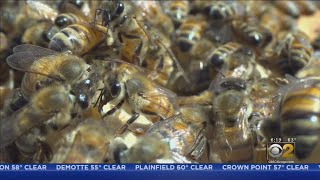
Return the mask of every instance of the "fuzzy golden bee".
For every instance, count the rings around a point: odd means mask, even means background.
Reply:
[[[105,96],[116,102],[115,107],[105,113],[104,117],[105,116],[112,114],[119,108],[120,108],[126,100],[134,112],[134,114],[123,127],[120,131],[124,132],[127,127],[131,124],[138,118],[140,113],[146,115],[150,115],[155,117],[157,122],[160,118],[165,119],[170,117],[178,113],[175,100],[175,94],[169,90],[157,85],[149,79],[138,69],[130,64],[123,62],[116,62],[110,66],[114,66],[111,71],[110,70],[104,81],[105,87]]]
[[[32,96],[30,103],[25,107],[20,110],[15,114],[9,117],[9,119],[3,119],[1,122],[2,126],[1,127],[1,147],[4,147],[8,145],[32,130],[36,127],[40,126],[53,117],[58,114],[62,115],[60,118],[54,119],[52,121],[58,129],[64,126],[69,122],[70,118],[70,112],[72,105],[71,101],[68,95],[68,91],[61,85],[51,85],[41,90],[36,94]]]
[[[217,144],[218,154],[220,154],[222,162],[251,162],[253,159],[253,147],[252,136],[249,127],[248,119],[252,112],[252,103],[248,97],[248,92],[247,84],[241,79],[230,78],[220,80],[218,84],[212,89],[216,95],[213,100],[214,112],[214,127],[215,139]]]

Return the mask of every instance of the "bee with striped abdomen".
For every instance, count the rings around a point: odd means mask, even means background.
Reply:
[[[241,39],[248,43],[251,47],[258,48],[262,48],[269,44],[270,43],[272,39],[272,34],[266,29],[256,24],[258,23],[254,22],[248,22],[250,21],[245,22],[238,20],[233,20],[231,24],[232,24],[233,31],[234,31],[236,35],[240,37],[240,39]]]
[[[179,48],[182,52],[186,52],[190,51],[195,43],[201,39],[203,34],[206,27],[206,24],[203,17],[201,16],[190,16],[184,20],[180,26],[176,31],[176,44],[177,42]]]
[[[278,62],[283,72],[286,73],[293,75],[299,70],[309,64],[312,59],[313,49],[309,38],[306,34],[301,31],[297,31],[293,32],[284,32],[280,33],[279,38],[278,36],[279,41],[275,48],[276,53],[280,56]]]
[[[104,31],[102,29],[87,22],[85,23],[72,24],[62,29],[57,33],[55,34],[50,42],[49,47],[49,49],[59,52],[63,52],[70,51],[74,54],[77,55],[82,55],[87,53],[91,50],[99,45],[105,40],[106,40],[106,35]]]
[[[164,8],[166,13],[170,16],[174,23],[177,28],[188,15],[190,10],[190,5],[188,1],[184,0],[178,0],[176,1],[166,1],[162,2],[163,8]]]

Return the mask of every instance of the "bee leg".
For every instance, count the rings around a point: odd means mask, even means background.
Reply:
[[[115,137],[116,137],[122,134],[128,129],[129,125],[133,123],[140,115],[139,113],[134,113],[132,117],[131,118],[127,120],[126,124],[125,124],[119,128],[119,130],[117,132]]]
[[[94,25],[96,25],[96,19],[98,15],[98,12],[101,12],[99,13],[103,12],[105,14],[102,14],[102,20],[101,24],[102,26],[106,26],[109,22],[111,19],[111,15],[109,11],[105,9],[98,8],[95,12],[94,19]]]
[[[38,139],[37,146],[38,146],[37,149],[38,149],[36,153],[33,157],[33,162],[41,163],[45,163],[50,161],[52,158],[52,154],[53,156],[51,149],[51,147],[46,143]]]
[[[112,114],[123,105],[124,101],[124,99],[122,100],[114,107],[105,113],[102,117],[103,119],[106,115],[107,116]]]
[[[96,107],[98,104],[98,102],[99,104],[102,100],[102,96],[105,92],[105,89],[99,89],[100,93],[93,107]],[[100,111],[100,103],[99,106],[98,110],[99,109]]]

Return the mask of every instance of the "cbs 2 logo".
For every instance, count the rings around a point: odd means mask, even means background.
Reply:
[[[268,149],[268,153],[271,157],[276,158],[282,157],[285,158],[290,158],[294,156],[294,143],[280,143],[278,144],[274,144],[270,145]]]

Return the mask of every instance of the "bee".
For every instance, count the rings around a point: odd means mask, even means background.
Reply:
[[[211,82],[211,78],[209,72],[209,63],[205,60],[210,54],[215,47],[215,45],[210,41],[206,39],[202,39],[195,43],[190,52],[186,53],[180,53],[176,50],[175,52],[179,61],[184,69],[186,75],[190,82],[188,82],[180,76],[180,77],[171,78],[167,86],[167,87],[175,92],[179,95],[184,95],[182,96],[190,95],[194,95],[200,93],[208,88]]]
[[[72,24],[62,29],[59,32],[54,35],[49,44],[49,49],[54,50],[52,51],[62,52],[71,51],[73,54],[78,55],[83,55],[87,53],[91,50],[96,47],[102,43],[106,40],[106,35],[104,30],[103,29],[87,22],[85,23]]]
[[[248,119],[252,112],[252,103],[249,98],[248,95],[249,88],[244,80],[236,78],[227,78],[220,80],[214,84],[213,92],[216,93],[213,100],[214,122],[214,136],[217,142],[218,153],[221,157],[222,162],[249,162],[253,160],[253,144],[249,127]]]
[[[106,157],[108,150],[108,145],[113,137],[111,133],[107,131],[105,123],[102,121],[98,121],[90,119],[86,119],[78,125],[72,129],[64,133],[63,137],[61,141],[55,145],[56,152],[53,157],[53,159],[49,162],[54,163],[102,163]]]
[[[279,38],[277,38],[281,41],[276,45],[275,49],[276,53],[280,55],[279,60],[279,65],[283,72],[293,75],[299,70],[307,65],[312,59],[313,48],[309,39],[308,36],[301,31],[296,31],[294,32],[286,32],[280,33]]]
[[[138,141],[129,148],[127,146],[120,137],[116,138],[113,141],[110,145],[109,155],[110,157],[110,161],[114,163],[156,163],[160,161],[158,160],[165,159],[169,159],[170,157],[170,151],[167,143],[161,141],[157,138],[153,137],[146,136],[139,138]]]
[[[59,30],[56,26],[52,24],[52,22],[44,20],[45,21],[40,21],[37,23],[28,28],[24,33],[22,37],[22,42],[27,44],[31,44],[46,47],[48,47],[50,41],[53,37]]]
[[[177,29],[176,34],[176,41],[179,48],[182,52],[186,52],[190,51],[195,43],[201,39],[206,26],[206,23],[203,17],[201,16],[190,16],[182,22],[179,28]]]
[[[144,62],[142,66],[151,71],[155,74],[153,75],[152,80],[156,82],[160,85],[166,86],[167,85],[170,78],[173,74],[175,69],[175,63],[179,63],[180,62],[174,60],[173,58],[167,50],[170,48],[171,44],[170,39],[166,38],[164,34],[159,31],[155,29],[151,31],[149,37],[151,42],[150,43]],[[161,38],[161,43],[160,41]]]
[[[179,0],[177,1],[164,1],[162,4],[164,10],[165,8],[165,12],[170,16],[176,27],[178,27],[182,22],[188,15],[190,10],[190,5],[188,1],[183,0]]]
[[[241,3],[234,1],[211,1],[209,2],[203,3],[203,9],[209,20],[214,21],[227,21],[233,19],[237,17],[241,17],[245,15],[245,9]]]
[[[200,158],[204,151],[206,143],[205,131],[205,127],[208,119],[203,111],[200,106],[184,106],[180,108],[181,114],[172,117],[155,123],[148,129],[147,134],[151,136],[155,136],[161,139],[169,145],[171,152],[174,152],[186,157],[196,160]]]
[[[25,135],[29,132],[40,126],[49,120],[51,125],[60,128],[64,127],[68,123],[70,119],[70,111],[72,107],[72,104],[67,91],[64,86],[57,84],[58,85],[53,85],[49,86],[42,89],[37,93],[33,95],[28,105],[24,107],[8,118],[1,121],[1,131],[0,146],[1,148],[6,146],[17,140]],[[31,150],[26,149],[27,153]],[[55,116],[61,118],[53,118]],[[52,118],[54,119],[50,120]]]
[[[157,85],[149,79],[138,69],[130,64],[122,62],[118,62],[118,65],[114,64],[111,66],[112,70],[108,72],[106,77],[104,80],[106,97],[110,97],[112,101],[109,102],[117,104],[103,115],[105,116],[113,114],[116,110],[120,108],[125,101],[126,101],[134,112],[134,114],[123,127],[120,128],[118,134],[122,134],[128,127],[131,124],[139,117],[139,114],[150,115],[148,116],[154,117],[155,121],[159,120],[159,118],[164,119],[171,117],[177,113],[177,109],[175,99],[175,94],[167,89],[164,88]],[[112,66],[116,65],[116,67],[112,67]],[[102,103],[103,106],[103,100]]]
[[[292,1],[286,0],[284,1],[276,1],[274,2],[274,6],[276,7],[286,14],[294,18],[300,18],[298,17],[305,14],[308,15],[313,14],[316,10],[317,9],[315,5],[312,1],[305,0],[301,1]]]
[[[140,16],[138,16],[141,12],[141,8],[137,7],[133,2],[127,1],[121,1],[105,1],[101,2],[100,8],[97,9],[95,17],[96,17],[100,14],[101,16],[102,26],[105,26],[112,31],[113,37],[115,37],[115,45],[120,46],[120,58],[128,62],[140,65],[142,64],[144,57],[147,51],[148,43],[148,38],[144,31],[138,23],[140,21],[144,19]]]
[[[170,86],[170,84],[175,82],[170,82],[171,79],[175,79],[179,77],[183,78],[186,82],[190,82],[178,60],[174,54],[171,49],[171,44],[170,39],[166,37],[163,33],[156,29],[152,28],[150,33],[146,33],[149,39],[149,45],[147,53],[144,62],[142,66],[152,72],[149,76],[152,80],[165,87]]]
[[[272,35],[271,32],[264,28],[258,25],[254,22],[245,22],[238,20],[233,20],[231,24],[232,24],[232,27],[236,35],[238,36],[246,42],[251,46],[257,48],[262,48],[269,44],[270,43],[272,39]]]
[[[231,55],[242,47],[241,44],[234,42],[229,42],[225,44],[220,46],[213,50],[211,54],[210,54],[208,59],[209,63],[215,67],[220,68],[224,65],[227,64],[229,59]]]
[[[319,112],[320,88],[320,84],[319,80],[313,79],[303,79],[288,85],[283,91],[285,92],[279,93],[281,97],[279,105],[278,111],[276,111],[273,120],[265,121],[261,126],[262,131],[267,138],[276,137],[281,137],[285,139],[290,138],[295,138],[295,142],[296,146],[295,151],[295,156],[299,159],[305,159],[309,157],[309,156],[315,148],[319,141]]]
[[[250,98],[253,103],[253,114],[261,118],[265,118],[271,116],[274,109],[276,107],[276,103],[274,98],[276,95],[278,88],[279,85],[273,79],[269,78],[262,78],[253,83],[251,89],[252,87],[250,94]]]
[[[18,109],[22,106],[27,103],[30,98],[35,92],[44,87],[49,85],[53,82],[57,82],[61,83],[65,85],[72,85],[77,83],[84,79],[88,76],[88,71],[89,65],[86,64],[84,60],[76,56],[68,54],[60,53],[55,52],[48,49],[37,46],[29,45],[17,45],[13,50],[14,54],[9,56],[7,60],[8,65],[13,68],[20,71],[26,72],[21,83],[21,89],[18,89],[13,96],[10,106],[10,108],[14,111]]]
[[[138,8],[142,9],[141,18],[143,19],[141,19],[147,27],[152,27],[157,29],[167,36],[170,37],[171,35],[174,31],[174,25],[171,19],[164,11],[161,5],[161,2],[155,1],[146,1],[143,0],[139,1],[133,1],[133,2]]]

